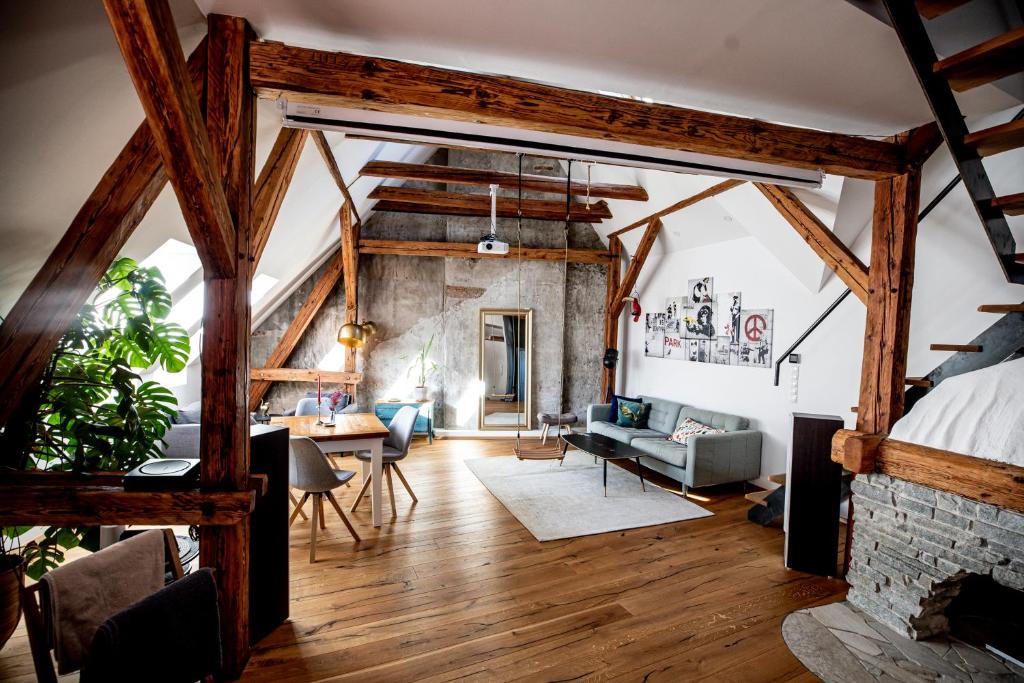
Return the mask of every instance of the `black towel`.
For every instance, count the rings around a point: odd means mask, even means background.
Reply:
[[[220,622],[216,587],[212,570],[205,568],[192,573],[109,618],[96,632],[87,661],[81,672],[81,683],[131,681],[147,681],[155,683],[190,683],[218,670],[221,664]]]

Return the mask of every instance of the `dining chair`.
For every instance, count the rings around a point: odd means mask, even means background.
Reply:
[[[313,502],[311,517],[310,556],[310,563],[315,562],[316,543],[318,526],[322,529],[326,529],[323,500],[326,496],[357,543],[361,540],[357,532],[343,512],[332,491],[348,482],[356,473],[352,471],[334,469],[326,455],[312,439],[305,437],[291,436],[289,446],[289,485],[294,488],[303,491],[303,495],[289,519],[289,527],[293,524],[308,499],[312,496]]]
[[[415,426],[419,411],[415,406],[404,406],[395,415],[388,427],[390,433],[383,443],[382,459],[383,463],[383,472],[386,477],[392,513],[394,515],[396,506],[391,471],[395,472],[406,489],[414,503],[419,502],[398,466],[398,462],[407,456],[412,442]],[[372,476],[367,476],[350,510],[353,512],[365,494],[372,480]],[[360,461],[371,461],[371,455],[369,451],[360,451],[355,454]]]
[[[318,415],[317,406],[317,401],[315,397],[300,398],[296,405],[295,416],[311,416]],[[335,411],[339,414],[348,414],[357,412],[358,408],[357,403],[350,403],[339,411]],[[329,414],[330,408],[329,398],[325,397],[320,401],[321,411]]]

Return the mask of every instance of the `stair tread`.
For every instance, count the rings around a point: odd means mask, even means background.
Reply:
[[[978,307],[978,312],[1001,313],[1024,312],[1024,304],[997,304],[993,305],[982,305]]]
[[[953,90],[962,92],[1024,70],[1024,27],[1020,27],[936,62],[933,67],[933,72],[945,78]]]
[[[971,0],[916,0],[916,6],[920,14],[928,19],[933,19],[961,6]]]
[[[1024,215],[1024,192],[1001,196],[995,198],[990,202],[993,207],[1001,209],[1004,215],[1017,216]]]
[[[955,344],[943,344],[931,344],[929,349],[936,351],[948,351],[967,352],[969,353],[982,351],[982,345],[968,344],[963,345]]]
[[[768,475],[767,479],[772,482],[778,484],[785,484],[786,480],[786,473],[780,473],[778,474],[774,474]]]
[[[933,383],[932,381],[922,377],[909,377],[905,379],[905,383],[908,385],[924,387],[932,387]]]
[[[965,145],[974,148],[980,156],[992,156],[1013,149],[1024,146],[1024,119],[1019,119],[968,134],[964,139]]]
[[[749,493],[744,496],[747,501],[758,505],[767,506],[765,499],[773,492],[770,490],[762,490]]]

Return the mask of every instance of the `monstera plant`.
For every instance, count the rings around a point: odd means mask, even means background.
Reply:
[[[177,401],[168,389],[142,376],[143,371],[159,367],[171,373],[184,370],[191,347],[186,329],[168,320],[172,301],[159,269],[140,267],[133,259],[123,258],[114,262],[59,342],[35,392],[16,410],[17,417],[4,432],[0,464],[12,469],[60,471],[84,475],[93,471],[124,471],[161,454],[159,445],[176,409]],[[63,560],[63,550],[82,544],[86,547],[94,534],[87,528],[47,528],[41,539],[20,549],[27,575],[36,578]],[[0,554],[11,549],[11,541],[28,530],[9,526],[1,531],[6,543],[0,542]]]

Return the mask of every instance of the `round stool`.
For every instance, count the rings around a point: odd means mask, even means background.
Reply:
[[[549,432],[550,426],[555,425],[558,427],[558,436],[561,436],[561,428],[564,426],[571,435],[572,431],[572,425],[579,421],[575,413],[565,413],[559,414],[542,412],[537,415],[538,422],[542,425],[542,444],[546,443],[546,440]]]

